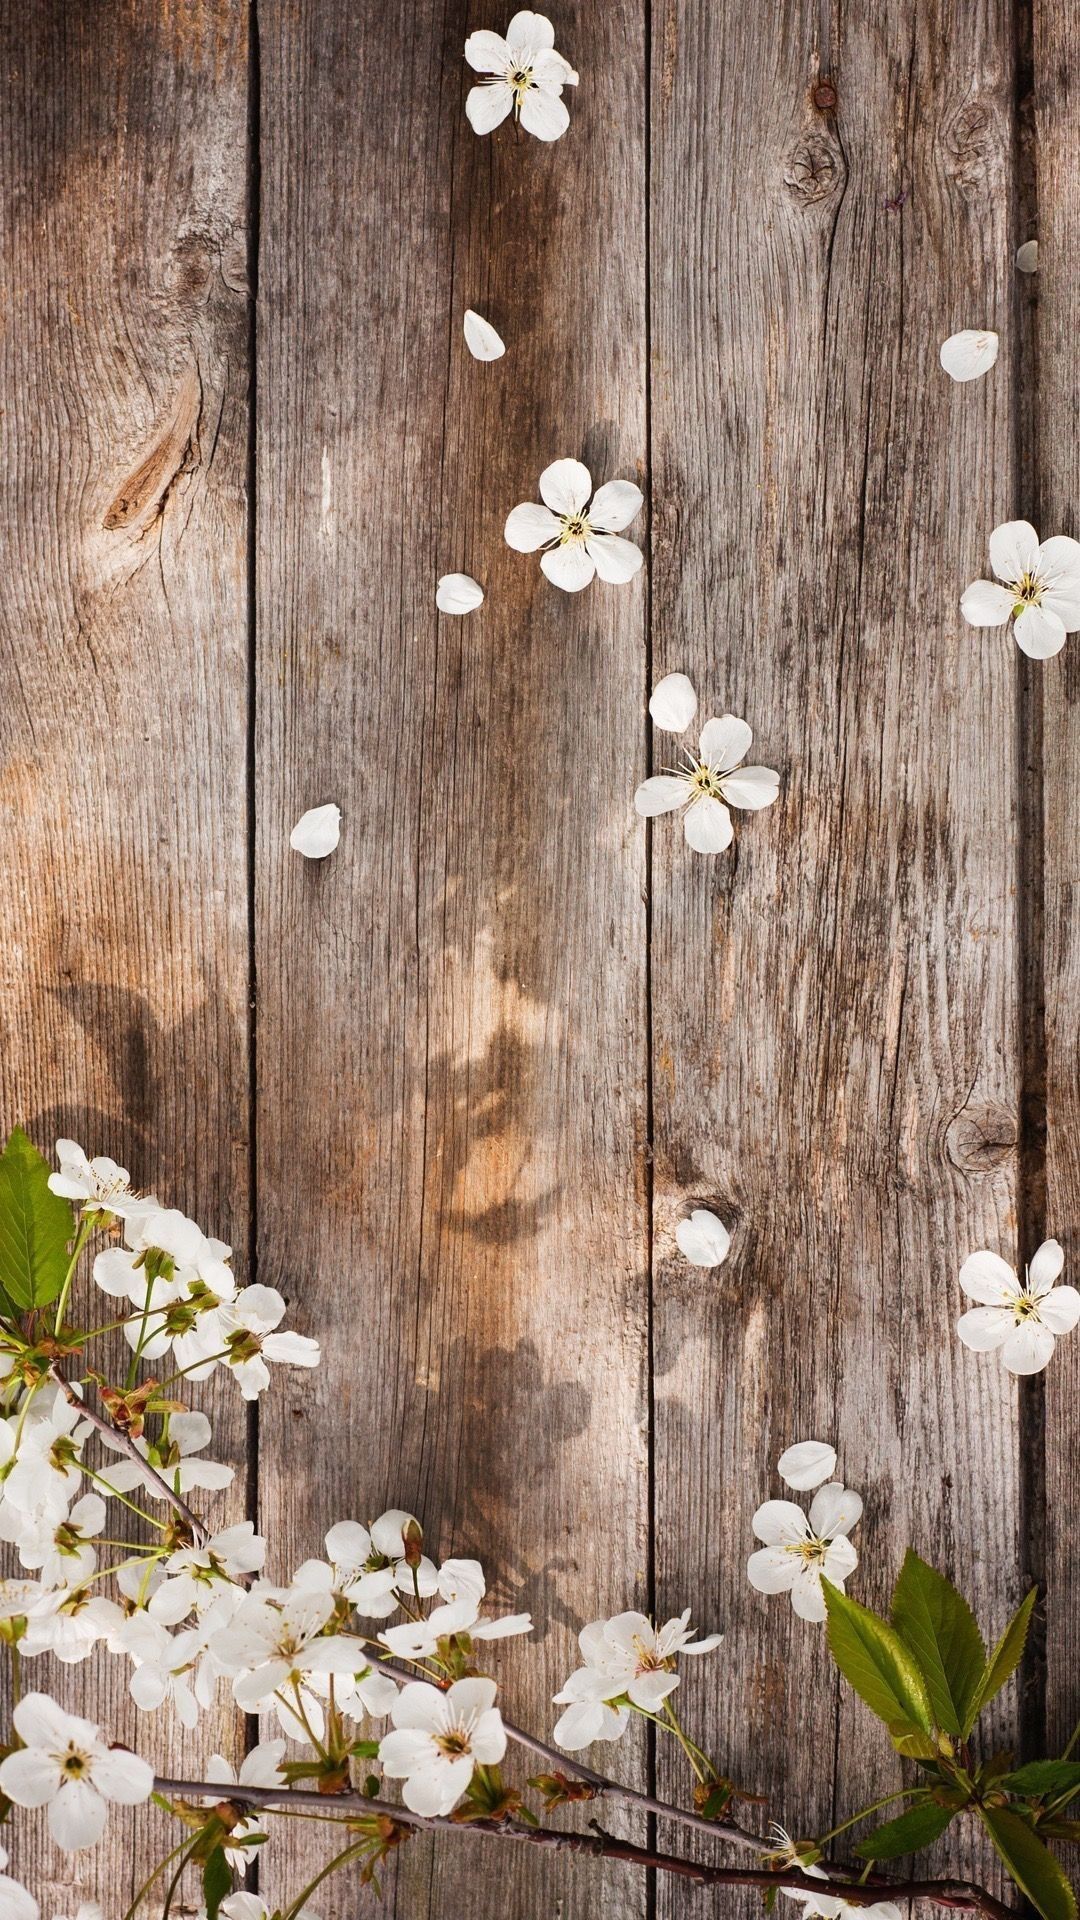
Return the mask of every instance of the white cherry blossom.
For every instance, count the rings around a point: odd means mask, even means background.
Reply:
[[[956,383],[963,383],[979,378],[992,368],[997,361],[999,349],[999,335],[991,330],[964,329],[951,336],[941,345],[939,358],[941,366]]]
[[[86,1213],[101,1211],[125,1218],[156,1207],[158,1203],[152,1196],[140,1196],[132,1191],[128,1171],[106,1155],[88,1158],[82,1147],[72,1140],[61,1138],[56,1141],[56,1154],[60,1171],[49,1174],[48,1185],[53,1192],[80,1204]]]
[[[602,580],[622,584],[632,579],[642,566],[643,554],[635,544],[618,536],[639,513],[644,500],[640,488],[626,480],[606,482],[593,496],[591,473],[580,461],[560,458],[545,469],[538,484],[542,503],[523,503],[510,511],[503,534],[508,545],[520,553],[542,549],[540,565],[547,578],[564,591],[575,592],[585,588],[597,574]]]
[[[578,75],[554,48],[554,28],[544,15],[529,11],[518,11],[511,20],[504,38],[489,30],[471,33],[465,43],[465,59],[473,70],[485,76],[484,82],[471,88],[466,101],[466,115],[475,132],[482,135],[492,132],[512,111],[524,129],[547,143],[563,135],[569,124],[569,116],[561,98],[563,86],[578,84]]]
[[[584,1666],[572,1672],[553,1700],[567,1708],[554,1727],[554,1740],[567,1751],[576,1751],[596,1741],[619,1738],[628,1723],[630,1706],[655,1714],[680,1683],[676,1660],[683,1655],[697,1656],[711,1651],[721,1644],[723,1636],[716,1633],[694,1641],[689,1608],[657,1629],[645,1615],[632,1611],[588,1624],[578,1635]]]
[[[230,1466],[197,1457],[210,1442],[213,1433],[208,1418],[200,1410],[170,1415],[168,1439],[160,1439],[152,1444],[141,1436],[132,1442],[148,1462],[175,1492],[185,1496],[194,1490],[213,1491],[226,1488],[234,1480],[234,1469]],[[102,1490],[129,1493],[135,1489],[152,1498],[162,1501],[166,1497],[134,1461],[126,1458],[103,1467],[101,1478],[108,1484]],[[105,1445],[119,1451],[119,1443],[103,1433]]]
[[[387,1777],[403,1779],[402,1799],[413,1812],[430,1817],[450,1814],[467,1789],[476,1766],[498,1764],[506,1751],[506,1736],[499,1710],[495,1707],[496,1683],[487,1678],[468,1678],[455,1681],[445,1693],[426,1682],[411,1682],[400,1690],[391,1713],[394,1730],[382,1737],[378,1757]]]
[[[276,1289],[257,1284],[243,1289],[232,1306],[222,1309],[221,1319],[227,1353],[224,1362],[233,1372],[245,1399],[256,1400],[271,1382],[267,1361],[296,1367],[313,1368],[321,1361],[318,1341],[290,1331],[275,1332],[286,1311],[285,1301]]]
[[[707,720],[700,733],[698,753],[683,747],[683,766],[646,779],[637,789],[633,800],[638,814],[647,818],[684,809],[684,835],[691,848],[704,854],[724,851],[734,837],[730,807],[757,811],[774,803],[779,791],[779,774],[762,766],[741,766],[754,738],[747,722],[730,714]],[[698,707],[694,690],[686,675],[668,675],[655,689],[649,707],[655,724],[664,731],[679,732],[689,726]]]
[[[858,1564],[858,1556],[847,1535],[862,1515],[862,1498],[835,1481],[819,1488],[808,1513],[789,1500],[769,1500],[757,1509],[753,1517],[753,1533],[765,1545],[749,1557],[747,1572],[751,1585],[764,1594],[790,1592],[794,1612],[803,1619],[819,1622],[827,1617],[821,1574],[840,1589]]]
[[[81,1446],[90,1428],[80,1421],[79,1411],[58,1388],[52,1396],[40,1394],[25,1424],[13,1463],[3,1484],[3,1500],[26,1515],[60,1520],[81,1486]],[[12,1437],[9,1425],[2,1423],[3,1447],[10,1447]]]
[[[1023,520],[1000,524],[990,536],[990,563],[998,581],[976,580],[965,591],[960,602],[963,618],[975,627],[999,627],[1012,619],[1015,642],[1030,658],[1050,658],[1060,651],[1068,634],[1080,629],[1080,542],[1066,536],[1057,536],[1040,543],[1032,525]]]
[[[803,1901],[804,1920],[840,1920],[849,1915],[853,1920],[886,1920],[902,1920],[901,1909],[892,1901],[880,1901],[859,1905],[837,1896],[816,1893],[805,1893],[800,1889],[783,1888],[783,1892],[790,1898]],[[813,1872],[804,1867],[803,1872]]]
[[[26,1657],[48,1653],[64,1664],[73,1665],[83,1662],[101,1641],[112,1647],[125,1617],[117,1603],[90,1588],[54,1590],[29,1618],[27,1631],[21,1643],[21,1650]]]
[[[83,1584],[97,1568],[97,1554],[92,1542],[105,1526],[107,1512],[106,1501],[98,1493],[88,1493],[80,1498],[63,1518],[57,1521],[50,1517],[34,1524],[18,1545],[21,1565],[31,1570],[39,1569],[45,1587],[75,1587]]]
[[[28,1890],[4,1871],[10,1862],[6,1849],[0,1846],[0,1920],[40,1920],[40,1910],[38,1902]]]
[[[129,1806],[146,1801],[153,1787],[153,1771],[145,1761],[130,1752],[105,1745],[95,1724],[64,1712],[46,1693],[28,1693],[12,1712],[15,1729],[24,1745],[0,1762],[0,1790],[20,1807],[47,1807],[49,1828],[55,1843],[67,1852],[95,1844],[106,1825],[108,1800]]]
[[[362,1641],[353,1636],[326,1634],[324,1630],[335,1612],[333,1595],[302,1588],[290,1592],[280,1604],[253,1593],[243,1600],[231,1623],[213,1636],[210,1646],[225,1670],[234,1674],[233,1696],[246,1711],[256,1711],[283,1688],[302,1683],[310,1674],[361,1674],[370,1664]]]
[[[266,1788],[285,1785],[285,1778],[280,1769],[286,1748],[284,1738],[259,1743],[246,1754],[237,1773],[225,1757],[217,1753],[210,1755],[205,1771],[205,1778],[226,1788],[237,1785]],[[256,1817],[242,1819],[233,1829],[224,1848],[226,1858],[236,1871],[243,1873],[255,1857],[255,1841],[260,1852],[266,1837]],[[218,1799],[228,1799],[226,1791]]]
[[[231,1584],[239,1577],[261,1570],[265,1561],[266,1541],[256,1533],[252,1522],[244,1520],[213,1533],[202,1547],[186,1547],[172,1554],[165,1563],[165,1579],[149,1600],[148,1612],[153,1619],[175,1625],[193,1611],[201,1612],[216,1601],[224,1584]]]
[[[1080,1293],[1073,1287],[1055,1285],[1064,1265],[1064,1253],[1057,1240],[1048,1240],[1037,1249],[1022,1284],[1013,1270],[997,1255],[982,1249],[969,1257],[958,1276],[965,1295],[980,1304],[962,1315],[956,1329],[963,1344],[974,1351],[1000,1351],[1003,1367],[1015,1375],[1039,1373],[1052,1358],[1057,1338],[1073,1329],[1080,1320]]]

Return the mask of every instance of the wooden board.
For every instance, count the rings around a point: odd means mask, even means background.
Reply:
[[[645,454],[643,14],[636,0],[560,14],[562,50],[589,62],[567,137],[550,148],[507,126],[480,140],[464,120],[466,31],[496,24],[480,6],[381,11],[359,32],[353,11],[263,2],[260,13],[263,142],[259,336],[257,854],[259,1274],[290,1296],[299,1325],[325,1329],[329,1363],[315,1379],[284,1380],[261,1416],[261,1517],[287,1564],[312,1552],[327,1524],[402,1503],[423,1515],[436,1551],[479,1554],[504,1605],[533,1610],[538,1645],[499,1652],[509,1712],[535,1729],[553,1726],[550,1697],[575,1662],[577,1626],[646,1595],[645,847],[628,802],[643,766],[644,582],[565,597],[501,540],[504,518],[557,456],[585,457],[599,479],[642,473]],[[622,1920],[645,1910],[646,1891],[616,1869],[606,1875],[516,1858],[479,1883],[471,1856],[416,1841],[403,1857],[391,1906],[400,1915],[522,1916],[587,1906]],[[286,844],[303,809],[333,799],[343,808],[342,844],[326,865],[305,865]],[[459,621],[435,613],[438,575],[474,572],[488,594],[483,610]],[[486,367],[466,355],[461,316],[473,305],[505,335],[506,358]],[[324,1849],[278,1842],[263,1879],[276,1894]],[[351,1915],[356,1891],[329,1883],[321,1910]]]
[[[729,1626],[732,1683],[691,1728],[797,1832],[819,1832],[898,1777],[896,1760],[846,1687],[839,1695],[821,1633],[746,1587],[755,1504],[783,1492],[774,1463],[789,1442],[813,1436],[836,1442],[842,1474],[866,1499],[855,1593],[884,1605],[907,1539],[963,1583],[992,1634],[1019,1593],[1016,1387],[956,1341],[959,1265],[980,1244],[1014,1252],[1019,1085],[1015,769],[1017,670],[1012,638],[971,634],[957,612],[961,588],[985,567],[988,531],[1011,511],[1010,335],[996,378],[955,389],[936,365],[940,340],[1010,309],[1010,23],[1007,7],[840,7],[824,40],[818,7],[790,6],[778,34],[740,5],[673,5],[654,23],[652,173],[654,673],[689,671],[707,713],[735,711],[756,729],[753,756],[782,771],[782,800],[767,814],[738,816],[735,849],[711,861],[693,855],[667,820],[653,829],[657,1574],[661,1615],[697,1596],[707,1626]],[[673,1225],[687,1201],[713,1203],[735,1231],[731,1259],[716,1273],[691,1270],[673,1247]],[[661,1890],[662,1912],[707,1910]]]
[[[0,12],[5,104],[0,130],[5,215],[0,297],[4,591],[0,606],[0,839],[0,1075],[4,1127],[21,1118],[45,1151],[61,1132],[126,1161],[135,1176],[247,1251],[246,539],[247,321],[244,238],[246,54],[243,14],[225,0],[133,10],[44,3]],[[154,1823],[142,1809],[92,1855],[64,1856],[20,1819],[11,1861],[52,1915],[98,1893],[111,1914],[122,1912],[152,1851]],[[33,1674],[118,1735],[135,1733],[159,1757],[188,1758],[230,1738],[236,1717],[226,1708],[190,1742],[134,1713],[121,1661]],[[215,1457],[242,1459],[244,1419],[233,1390],[216,1395]],[[243,1473],[232,1506],[244,1511]]]
[[[1035,1076],[1029,1131],[1038,1202],[1031,1222],[1031,1249],[1046,1235],[1060,1239],[1066,1252],[1065,1282],[1080,1284],[1080,949],[1076,919],[1080,894],[1080,834],[1077,826],[1080,785],[1080,648],[1074,635],[1057,658],[1028,669],[1034,682],[1028,735],[1031,829],[1043,887],[1044,915],[1032,924]],[[1038,143],[1032,156],[1040,267],[1022,291],[1034,310],[1033,355],[1028,371],[1028,389],[1037,442],[1036,488],[1031,516],[1043,538],[1060,532],[1080,539],[1080,460],[1077,442],[1080,396],[1076,349],[1076,263],[1080,234],[1080,30],[1073,10],[1045,3],[1035,7],[1033,75]],[[1045,1477],[1045,1523],[1040,1567],[1046,1586],[1045,1639],[1045,1690],[1050,1751],[1061,1751],[1080,1718],[1080,1577],[1072,1487],[1080,1428],[1080,1347],[1075,1334],[1061,1343],[1046,1374],[1040,1463]],[[1030,218],[1021,240],[1036,232]]]

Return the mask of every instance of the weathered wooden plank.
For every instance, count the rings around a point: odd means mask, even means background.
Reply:
[[[503,1602],[533,1609],[538,1645],[505,1647],[495,1663],[517,1718],[550,1729],[550,1697],[574,1661],[573,1627],[645,1595],[645,1216],[640,1156],[645,1116],[643,848],[626,803],[640,768],[644,585],[563,596],[502,542],[503,519],[556,456],[586,457],[599,478],[636,472],[645,456],[643,13],[637,0],[559,12],[559,46],[583,68],[566,138],[549,148],[507,126],[481,141],[464,120],[466,31],[506,24],[481,6],[340,9],[267,0],[260,8],[263,140],[259,355],[259,648],[257,908],[260,1276],[293,1296],[302,1324],[325,1333],[327,1366],[265,1406],[261,1443],[261,1516],[287,1562],[310,1552],[327,1523],[402,1502],[424,1516],[434,1548],[480,1554]],[[497,1864],[500,1913],[533,1917],[560,1905],[628,1917],[644,1909],[640,1884],[517,1858]],[[409,1916],[489,1913],[493,1886],[460,1851],[412,1842],[399,1864],[395,1911]],[[343,807],[342,844],[325,866],[304,866],[286,842],[302,809],[332,798]],[[483,611],[458,621],[435,614],[437,576],[472,571],[488,592]],[[465,307],[478,307],[506,337],[506,358],[484,367],[467,357],[460,332]],[[263,1877],[278,1891],[323,1850],[278,1840]],[[354,1888],[319,1889],[323,1913],[352,1913]]]
[[[1080,538],[1080,384],[1076,348],[1076,266],[1080,237],[1080,24],[1069,6],[1044,3],[1034,9],[1034,85],[1036,106],[1039,267],[1023,290],[1036,302],[1037,356],[1029,372],[1038,452],[1037,497],[1030,513],[1043,537],[1061,533]],[[1029,776],[1042,803],[1044,908],[1042,974],[1045,992],[1046,1135],[1045,1216],[1032,1222],[1033,1247],[1045,1233],[1060,1239],[1067,1253],[1066,1281],[1076,1285],[1080,1229],[1080,939],[1077,928],[1080,876],[1077,794],[1080,790],[1080,648],[1074,635],[1055,659],[1031,664],[1034,710],[1041,713],[1041,762]],[[1062,1341],[1045,1375],[1045,1469],[1046,1693],[1049,1751],[1060,1750],[1080,1717],[1080,1588],[1075,1511],[1075,1463],[1080,1432],[1078,1335]]]
[[[121,9],[44,4],[0,11],[0,62],[5,94],[0,143],[5,212],[0,297],[4,589],[0,611],[0,827],[5,857],[0,902],[0,1073],[4,1126],[22,1117],[45,1150],[62,1131],[128,1162],[134,1174],[245,1250],[247,1230],[247,924],[245,831],[247,334],[244,237],[246,72],[244,11],[224,0]],[[95,1854],[66,1857],[20,1819],[11,1858],[49,1915],[98,1893],[110,1913],[121,1912],[152,1856],[153,1820],[143,1811],[116,1820]],[[136,1714],[127,1696],[127,1662],[33,1671],[64,1700],[176,1763],[227,1738],[237,1717],[227,1710],[188,1741]],[[242,1459],[244,1421],[234,1390],[216,1396],[218,1457]],[[233,1507],[244,1511],[242,1471]]]
[[[712,860],[693,855],[667,820],[652,830],[657,1406],[657,1570],[661,1614],[694,1597],[709,1626],[728,1624],[732,1684],[694,1711],[692,1731],[799,1831],[819,1832],[896,1775],[886,1744],[847,1691],[839,1698],[821,1633],[746,1587],[755,1502],[782,1492],[774,1462],[788,1442],[813,1435],[836,1441],[845,1477],[866,1499],[853,1592],[883,1605],[907,1539],[963,1583],[993,1630],[1019,1591],[1016,1387],[957,1343],[958,1267],[977,1245],[1014,1250],[1019,1083],[1015,809],[1016,669],[1012,640],[966,630],[956,609],[959,590],[984,567],[989,529],[1012,510],[1009,351],[1011,25],[1005,4],[834,8],[830,42],[819,7],[790,4],[767,34],[753,9],[670,1],[653,36],[652,281],[655,672],[689,671],[707,714],[728,709],[751,721],[757,758],[783,772],[782,799],[771,813],[737,816],[735,849]],[[702,1276],[679,1258],[672,1228],[686,1201],[713,1201],[735,1232],[727,1266]],[[952,388],[936,363],[939,342],[960,325],[993,324],[1006,336],[997,373],[974,387]],[[660,1894],[662,1910],[689,1912],[686,1894]]]

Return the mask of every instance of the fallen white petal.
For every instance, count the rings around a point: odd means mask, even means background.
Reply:
[[[962,383],[981,377],[992,368],[999,356],[999,335],[991,330],[965,329],[952,335],[942,344],[939,355],[941,366],[955,382]]]
[[[785,1484],[797,1491],[812,1490],[831,1478],[835,1471],[837,1458],[835,1449],[826,1443],[814,1441],[793,1444],[781,1456],[778,1462],[778,1471]]]
[[[1037,270],[1038,260],[1038,240],[1030,240],[1020,246],[1017,252],[1015,263],[1019,271],[1029,274],[1033,273]]]
[[[462,615],[477,609],[484,601],[484,591],[475,580],[464,574],[456,573],[442,576],[437,584],[436,607],[443,612],[455,615]]]
[[[466,344],[474,358],[483,362],[490,362],[505,354],[505,344],[495,329],[481,315],[469,308],[464,315],[463,327]]]
[[[699,1208],[677,1223],[675,1234],[676,1241],[685,1258],[696,1266],[709,1268],[721,1264],[730,1250],[730,1234],[718,1217],[708,1210]]]
[[[337,847],[340,837],[340,808],[333,803],[307,810],[290,833],[290,847],[309,859],[320,859],[326,857]]]
[[[687,675],[677,672],[669,674],[658,682],[649,701],[649,711],[655,725],[665,731],[678,733],[684,731],[693,719],[697,709],[697,695],[692,683]]]

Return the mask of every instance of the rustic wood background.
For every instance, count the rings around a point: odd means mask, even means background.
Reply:
[[[726,1628],[729,1647],[684,1693],[692,1732],[797,1831],[819,1831],[896,1773],[883,1741],[831,1672],[822,1635],[747,1588],[750,1517],[790,1440],[831,1436],[867,1505],[854,1592],[881,1605],[909,1540],[964,1584],[994,1634],[1031,1575],[1046,1583],[1036,1645],[999,1718],[1034,1753],[1078,1716],[1080,1593],[1075,1507],[1080,1341],[1065,1342],[1046,1377],[1019,1386],[956,1341],[959,1264],[982,1243],[1025,1258],[1048,1230],[1078,1254],[1080,641],[1045,665],[963,625],[956,602],[1004,517],[1080,535],[1076,288],[1080,246],[1080,26],[1069,0],[604,0],[557,0],[557,43],[581,71],[567,136],[550,149],[505,127],[480,141],[464,121],[466,31],[506,21],[474,0],[2,0],[2,446],[0,1050],[3,1119],[109,1151],[224,1238],[327,1347],[321,1374],[279,1376],[259,1411],[245,1496],[284,1572],[336,1518],[413,1505],[442,1550],[482,1554],[505,1604],[533,1609],[536,1643],[498,1654],[517,1718],[546,1729],[582,1621],[636,1603]],[[719,859],[692,857],[670,820],[646,835],[630,796],[649,765],[648,689],[671,669],[690,672],[708,709],[745,713],[783,794]],[[413,1842],[390,1877],[387,1910],[406,1920],[704,1915],[706,1898],[593,1868]],[[648,489],[647,573],[566,598],[501,542],[503,516],[566,453]],[[121,1819],[96,1857],[14,1852],[49,1915],[95,1890],[118,1915],[150,1861],[155,1822]],[[701,1274],[677,1255],[672,1230],[687,1201],[714,1203],[735,1232],[727,1265]],[[988,323],[1003,336],[998,367],[974,387],[952,387],[936,364],[942,337]],[[327,798],[343,807],[341,847],[318,867],[288,851],[294,818]],[[458,622],[435,614],[436,576],[461,568],[486,585],[483,611]],[[629,1738],[604,1759],[676,1793],[671,1756]],[[318,1850],[278,1831],[261,1884],[280,1894]],[[478,366],[460,338],[469,304],[504,333],[506,358]],[[244,1447],[245,1418],[233,1393],[218,1394],[218,1457]],[[374,1908],[334,1881],[316,1903],[329,1920]],[[120,1662],[98,1716],[132,1726]],[[1017,276],[1015,246],[1038,231],[1039,275]],[[223,1707],[213,1737],[235,1752],[244,1732]],[[86,1670],[65,1670],[64,1698],[85,1699]],[[985,1868],[953,1840],[940,1861]]]

